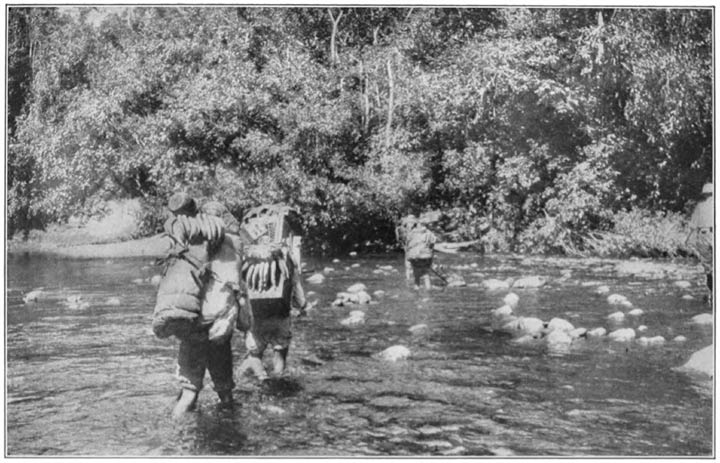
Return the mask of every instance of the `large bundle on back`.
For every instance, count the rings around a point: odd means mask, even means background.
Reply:
[[[247,286],[249,296],[252,302],[252,309],[256,317],[263,318],[275,316],[287,316],[290,311],[290,298],[292,289],[291,282],[291,274],[295,269],[287,248],[279,245],[251,245],[246,248],[245,258],[242,267],[242,276]]]
[[[165,269],[158,290],[152,325],[154,333],[162,339],[173,335],[181,337],[192,337],[201,326],[200,317],[204,289],[209,280],[208,266],[211,256],[224,241],[224,233],[221,219],[203,214],[199,214],[193,217],[179,216],[169,219],[165,224],[165,231],[174,243],[163,262]]]

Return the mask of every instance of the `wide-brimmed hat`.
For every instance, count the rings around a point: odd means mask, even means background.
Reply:
[[[705,195],[707,194],[712,195],[713,193],[713,184],[711,183],[706,183],[705,185],[704,183],[702,190],[702,194]]]
[[[177,193],[172,196],[171,197],[168,202],[168,208],[171,212],[176,213],[192,213],[196,212],[197,208],[196,202],[191,196],[186,193],[180,192],[182,193]]]

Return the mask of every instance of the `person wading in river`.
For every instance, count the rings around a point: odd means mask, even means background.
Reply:
[[[211,340],[212,325],[203,322],[200,309],[210,276],[207,271],[211,257],[223,243],[224,231],[221,219],[198,213],[196,201],[185,193],[177,193],[170,198],[168,208],[174,215],[165,223],[165,230],[175,243],[166,261],[168,266],[159,287],[153,326],[155,333],[160,337],[175,335],[180,341],[177,360],[177,376],[181,389],[172,413],[174,418],[178,418],[195,407],[199,393],[202,388],[206,369],[210,374],[214,388],[223,406],[232,406],[232,391],[234,387],[231,343],[231,333],[216,340]]]
[[[689,244],[699,259],[704,269],[706,276],[706,284],[709,290],[708,302],[712,305],[713,280],[713,245],[714,235],[713,231],[714,221],[713,183],[708,183],[703,186],[702,193],[702,200],[696,205],[691,217],[689,225],[690,231],[686,239],[686,243]]]
[[[432,270],[434,251],[434,247],[437,241],[436,235],[425,226],[426,225],[411,215],[402,219],[400,225],[396,230],[396,235],[404,249],[405,254],[406,280],[413,280],[416,288],[422,286],[427,289],[431,288],[431,280],[430,273]]]

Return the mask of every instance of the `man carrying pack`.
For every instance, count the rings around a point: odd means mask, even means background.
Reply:
[[[709,290],[708,302],[712,305],[713,255],[713,243],[714,235],[713,231],[714,221],[713,183],[707,183],[703,186],[702,193],[702,200],[696,205],[691,217],[689,225],[690,230],[685,243],[690,245],[699,259],[704,269],[706,276],[706,284]]]

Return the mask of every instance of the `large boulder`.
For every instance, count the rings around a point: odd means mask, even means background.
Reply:
[[[686,363],[677,369],[678,370],[689,374],[707,378],[714,378],[714,346],[710,345],[694,353]]]

